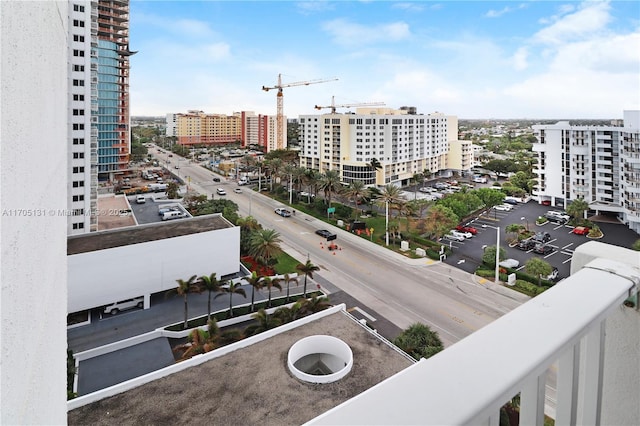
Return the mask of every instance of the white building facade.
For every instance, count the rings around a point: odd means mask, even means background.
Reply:
[[[62,212],[67,208],[68,130],[68,56],[69,32],[67,16],[70,12],[70,4],[64,1],[38,2],[0,2],[1,98],[0,130],[2,143],[0,147],[0,230],[1,338],[2,346],[0,362],[0,425],[66,424],[66,315],[67,275],[66,258],[67,218]]]
[[[350,183],[359,179],[366,185],[384,186],[388,184],[401,185],[407,184],[415,174],[427,171],[433,174],[446,170],[450,139],[457,140],[457,118],[438,113],[425,115],[417,114],[408,114],[408,110],[395,110],[383,108],[358,108],[355,114],[340,114],[304,115],[299,117],[299,129],[302,145],[300,165],[308,169],[313,169],[323,173],[329,170],[339,171],[343,183]],[[376,172],[369,167],[372,159],[378,160],[383,168]]]
[[[590,208],[598,214],[608,214],[616,217],[636,232],[640,232],[640,111],[624,111],[622,122],[617,121],[610,126],[573,126],[567,121],[562,121],[552,125],[537,125],[533,127],[538,142],[533,146],[533,150],[538,153],[538,167],[533,171],[537,174],[538,188],[534,193],[540,202],[548,201],[552,206],[565,207],[572,201],[581,198],[589,203]]]

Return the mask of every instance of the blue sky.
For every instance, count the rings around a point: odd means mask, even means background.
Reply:
[[[284,113],[289,117],[320,113],[314,105],[330,106],[333,95],[337,105],[382,101],[386,107],[416,106],[419,113],[441,112],[463,118],[620,118],[624,109],[640,109],[640,1],[529,1],[525,2],[445,1],[436,2],[374,1],[131,1],[130,48],[138,52],[131,60],[131,115],[161,115],[194,109],[223,114],[246,110],[274,116],[276,112],[276,90],[264,92],[261,86],[274,86],[280,73],[283,83],[338,78],[334,81],[284,89]],[[342,113],[356,108],[339,108]]]

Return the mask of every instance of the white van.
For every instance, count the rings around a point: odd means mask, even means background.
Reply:
[[[163,213],[162,218],[163,221],[181,218],[185,217],[186,215],[184,212],[180,211],[169,211]]]
[[[104,313],[114,315],[121,311],[137,307],[142,309],[144,306],[144,297],[137,297],[135,298],[129,299],[113,303],[104,307]]]

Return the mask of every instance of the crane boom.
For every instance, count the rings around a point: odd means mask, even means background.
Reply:
[[[357,103],[337,105],[335,103],[335,98],[333,95],[332,98],[331,105],[327,106],[323,106],[315,105],[315,109],[320,110],[326,108],[330,108],[332,114],[335,114],[337,108],[345,108],[363,106],[383,106],[386,104],[382,102],[377,102]]]
[[[337,78],[325,79],[319,79],[282,84],[281,74],[278,74],[278,81],[276,85],[271,87],[266,86],[262,86],[262,90],[267,91],[277,89],[277,113],[276,117],[277,127],[277,149],[284,149],[283,132],[284,127],[283,100],[283,88],[302,86],[339,80]]]

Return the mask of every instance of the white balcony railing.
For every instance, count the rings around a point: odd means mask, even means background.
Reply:
[[[553,416],[560,425],[640,424],[638,397],[640,374],[640,333],[637,292],[640,281],[640,253],[600,243],[591,242],[582,245],[597,249],[610,258],[625,258],[624,263],[599,258],[589,262],[585,267],[540,295],[429,359],[423,360],[313,420],[309,424],[344,424],[375,425],[379,424],[462,425],[499,425],[500,407],[520,392],[520,425],[543,425],[546,401],[556,402]],[[583,258],[594,258],[588,249],[584,249]],[[557,382],[557,393],[552,390],[553,382]],[[612,319],[611,326],[607,328],[607,319]],[[603,380],[607,385],[603,396]]]

